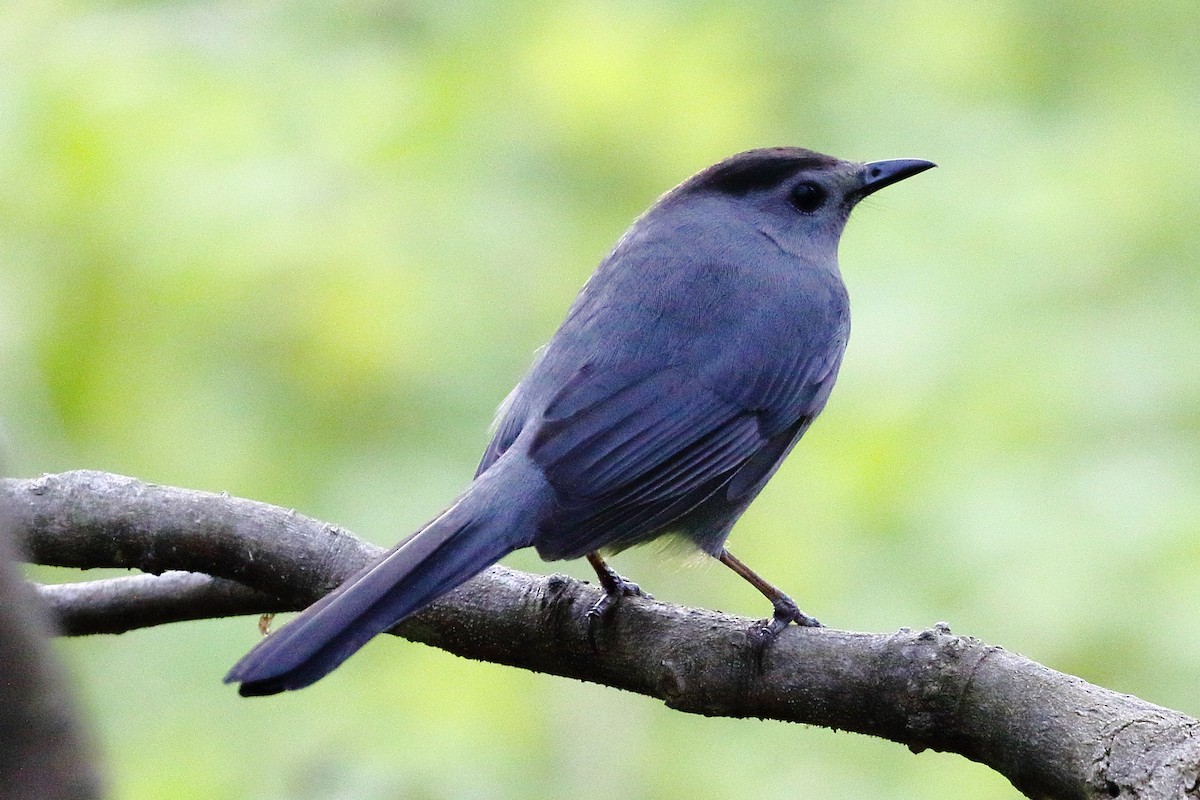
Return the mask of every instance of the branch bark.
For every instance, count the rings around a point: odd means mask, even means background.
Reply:
[[[881,736],[919,751],[927,748],[958,753],[1000,771],[1026,796],[1040,798],[1200,798],[1200,722],[1186,715],[1086,683],[939,625],[929,630],[874,634],[795,628],[785,631],[756,664],[747,634],[752,620],[642,599],[622,602],[591,646],[583,613],[599,591],[562,575],[539,577],[496,566],[395,628],[394,633],[464,656],[589,681],[652,696],[681,711],[716,716],[772,718]],[[39,589],[69,633],[113,632],[186,619],[303,608],[374,558],[381,550],[338,528],[284,509],[244,499],[142,483],[130,478],[96,472],[72,472],[33,479],[0,481],[0,498],[34,563],[74,567],[129,567],[155,574]]]

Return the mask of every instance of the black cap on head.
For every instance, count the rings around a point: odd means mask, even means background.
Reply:
[[[734,196],[741,196],[754,192],[772,189],[787,181],[802,170],[827,169],[852,163],[813,151],[795,147],[778,147],[751,150],[734,155],[694,175],[669,194],[698,191],[715,191]],[[914,159],[898,159],[864,164],[862,187],[850,197],[857,200],[884,187],[935,166],[932,162]]]
[[[790,178],[801,170],[834,166],[842,162],[835,158],[806,149],[791,147],[780,147],[751,150],[734,155],[700,172],[680,186],[679,190],[709,189],[737,196],[777,186]]]

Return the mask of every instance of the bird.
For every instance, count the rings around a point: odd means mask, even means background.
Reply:
[[[814,627],[821,624],[730,552],[725,543],[733,526],[825,406],[839,371],[850,330],[849,300],[838,266],[838,243],[853,206],[873,192],[936,166],[920,158],[854,163],[795,146],[743,151],[702,170],[664,194],[630,226],[585,284],[552,337],[502,404],[474,479],[446,510],[253,647],[224,678],[248,697],[304,688],[328,674],[370,640],[516,550],[532,546],[547,561],[585,557],[595,570],[604,595],[586,613],[590,631],[623,598],[643,592],[607,564],[605,556],[671,534],[730,567],[772,602],[773,614],[761,631],[767,642],[791,624]]]

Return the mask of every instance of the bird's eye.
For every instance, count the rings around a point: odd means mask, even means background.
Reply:
[[[789,198],[792,205],[799,211],[803,213],[813,213],[823,205],[827,198],[827,192],[818,184],[811,182],[802,182],[793,189]]]

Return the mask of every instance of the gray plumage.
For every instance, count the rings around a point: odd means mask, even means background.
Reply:
[[[926,161],[902,160],[858,165],[795,147],[744,152],[706,169],[669,192],[635,222],[586,284],[554,336],[504,403],[475,480],[447,511],[254,648],[225,678],[241,684],[242,694],[267,694],[308,685],[329,672],[365,642],[519,547],[533,546],[547,560],[590,556],[610,597],[595,613],[637,588],[607,570],[597,553],[621,550],[668,533],[681,534],[752,581],[775,605],[774,633],[790,621],[817,624],[723,549],[731,528],[825,405],[838,373],[850,329],[849,304],[837,263],[837,243],[852,207],[866,194],[934,166]]]

